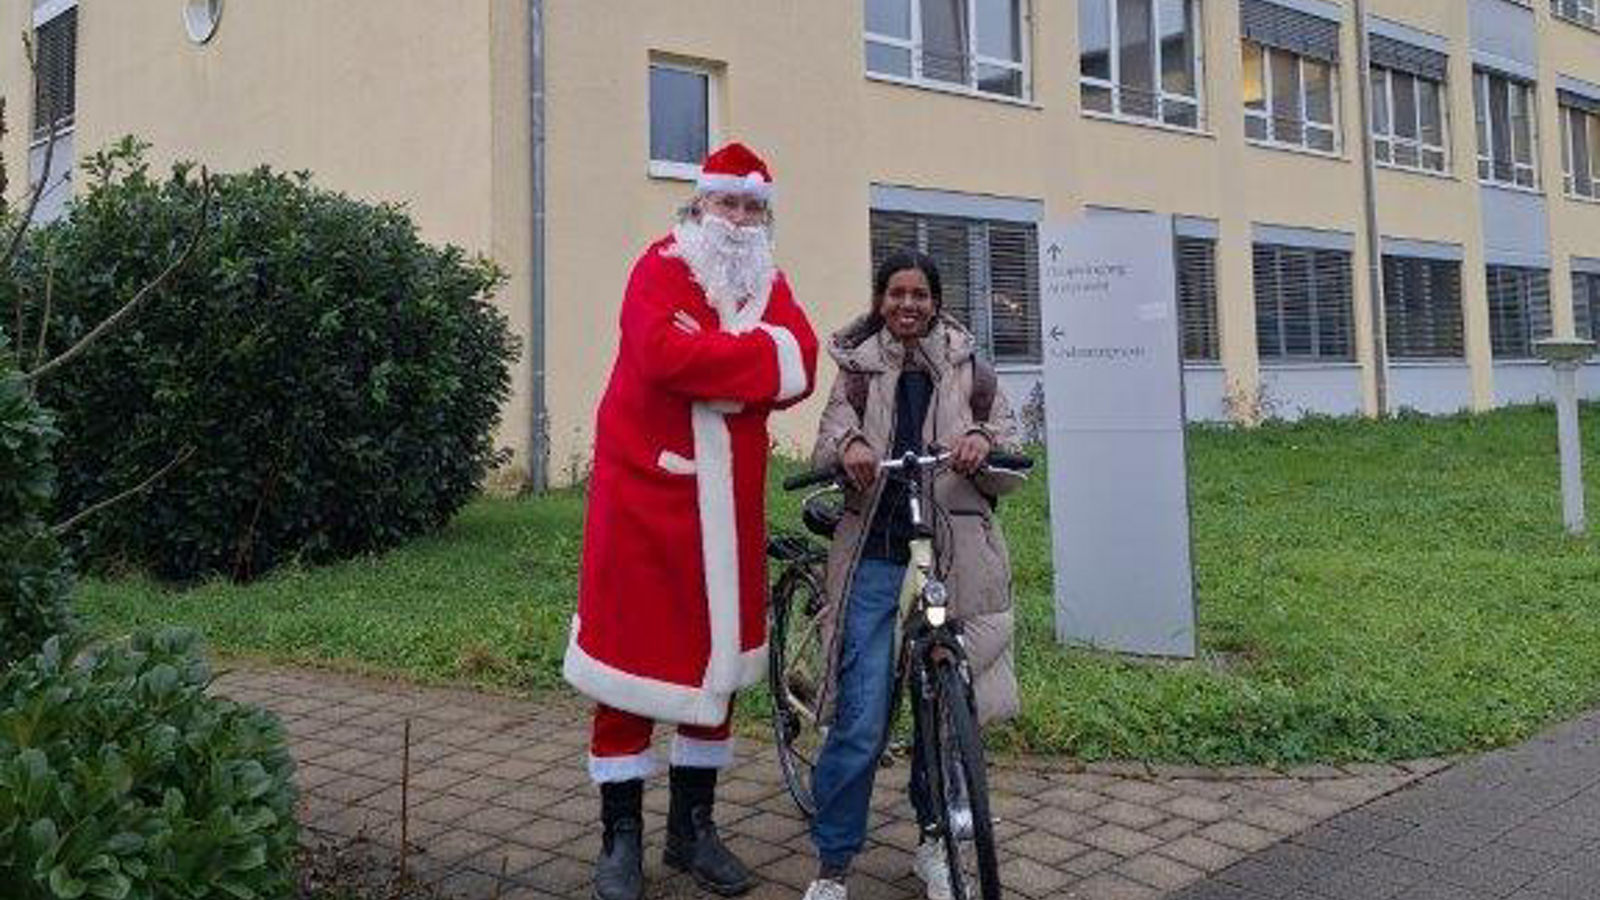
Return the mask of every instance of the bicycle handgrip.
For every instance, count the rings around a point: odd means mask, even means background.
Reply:
[[[1014,470],[1027,470],[1032,468],[1034,462],[1032,458],[1024,455],[997,451],[993,451],[987,455],[986,464],[991,467]]]
[[[837,479],[841,471],[839,466],[835,465],[787,477],[782,483],[783,490],[793,491],[828,482]]]

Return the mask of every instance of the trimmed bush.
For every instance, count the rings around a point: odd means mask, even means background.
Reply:
[[[82,898],[189,900],[283,898],[293,891],[297,844],[291,762],[280,725],[271,714],[206,694],[211,677],[193,632],[173,629],[99,649],[75,659],[59,637],[0,677],[0,880],[8,900],[74,900]]]
[[[66,629],[70,623],[68,601],[73,579],[68,559],[50,531],[46,517],[51,512],[56,473],[50,455],[58,436],[50,415],[36,403],[13,363],[4,333],[0,331],[0,670],[37,650],[48,637]]]
[[[58,455],[63,511],[76,511],[142,482],[191,446],[193,455],[150,490],[95,517],[81,530],[86,561],[120,560],[178,581],[220,572],[244,581],[295,557],[314,564],[385,549],[441,526],[474,494],[489,468],[502,460],[491,442],[517,350],[503,317],[487,300],[502,278],[489,262],[425,244],[400,206],[369,204],[314,187],[305,176],[261,170],[218,177],[206,235],[195,256],[121,326],[43,384],[40,400],[56,412],[65,439]],[[18,262],[18,285],[0,289],[0,321],[9,321],[18,297],[43,298],[52,271],[55,314],[47,335],[56,354],[117,309],[176,258],[192,230],[202,191],[190,168],[178,165],[164,181],[149,176],[136,143],[128,141],[90,159],[87,190],[64,219],[36,231]],[[25,323],[44,305],[34,299],[24,306]]]

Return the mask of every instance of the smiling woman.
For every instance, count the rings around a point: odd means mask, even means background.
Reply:
[[[189,38],[197,44],[204,44],[212,38],[218,26],[223,10],[223,0],[185,0],[183,11],[183,19]]]

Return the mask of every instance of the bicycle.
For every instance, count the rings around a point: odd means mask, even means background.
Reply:
[[[910,453],[878,463],[881,471],[912,486],[905,494],[913,530],[909,562],[900,595],[901,636],[889,713],[892,734],[903,689],[911,689],[914,739],[921,745],[925,777],[950,871],[953,898],[998,900],[1001,891],[986,782],[986,767],[960,622],[949,615],[947,591],[936,566],[935,535],[924,515],[922,499],[934,475],[951,457],[947,451],[925,455]],[[783,565],[772,591],[769,627],[771,653],[769,679],[779,763],[789,792],[808,819],[816,812],[809,788],[812,770],[825,737],[818,718],[827,659],[818,618],[826,601],[823,572],[828,550],[803,536],[779,535],[769,541],[768,554]],[[832,486],[808,495],[803,506],[806,528],[821,537],[830,537],[837,520],[821,501],[839,491],[840,469],[836,466],[788,478],[782,485],[792,491],[830,482]],[[991,452],[986,465],[1019,474],[1033,465],[1028,457]]]

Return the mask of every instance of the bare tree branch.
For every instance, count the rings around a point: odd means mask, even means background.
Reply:
[[[46,193],[59,131],[53,110],[47,102],[44,112],[47,118],[49,131],[39,179],[31,188],[25,212],[17,222],[4,254],[0,256],[0,271],[8,271],[21,248],[23,239],[42,198]],[[38,97],[39,76],[37,59],[31,36],[25,31],[23,39],[33,87],[34,96]]]
[[[196,448],[192,445],[185,445],[174,458],[159,470],[139,484],[112,497],[95,504],[52,527],[53,534],[59,537],[93,515],[148,489],[191,456]]]
[[[126,318],[152,293],[160,287],[192,257],[206,230],[213,190],[212,181],[206,169],[201,168],[202,199],[190,238],[180,255],[174,260],[154,279],[146,284],[124,305],[60,355],[27,373],[24,377],[30,385],[36,386],[43,376],[83,353],[91,344]]]
[[[46,341],[53,305],[53,287],[54,265],[47,262],[44,299],[42,317],[40,322],[33,364],[38,365],[45,359]]]

